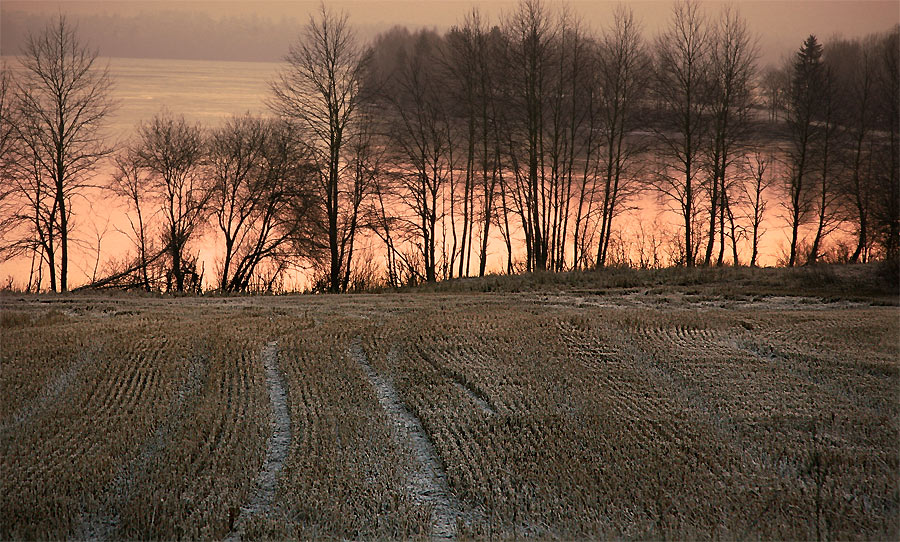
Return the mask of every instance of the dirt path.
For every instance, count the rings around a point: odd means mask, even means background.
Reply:
[[[146,471],[154,457],[162,451],[168,443],[171,433],[183,425],[193,411],[192,399],[202,388],[208,372],[205,360],[199,357],[193,361],[188,370],[188,374],[177,390],[162,424],[157,427],[152,438],[145,443],[137,456],[123,465],[105,492],[104,503],[101,510],[95,514],[83,516],[81,525],[75,531],[77,538],[90,541],[107,540],[114,536],[120,522],[120,510],[133,493],[133,488],[146,479]]]
[[[369,362],[361,345],[357,339],[351,346],[349,350],[350,355],[363,369],[376,392],[379,402],[391,421],[398,443],[415,459],[416,469],[407,474],[406,491],[417,505],[430,505],[432,509],[432,539],[448,539],[455,538],[457,533],[457,520],[463,516],[459,505],[449,488],[446,475],[433,445],[419,420],[405,405],[390,381],[378,374]]]
[[[261,355],[265,367],[266,383],[268,389],[272,413],[271,427],[272,431],[268,441],[266,458],[256,481],[256,491],[250,502],[242,506],[233,531],[227,536],[226,541],[236,541],[242,538],[247,519],[252,516],[267,515],[273,510],[278,476],[288,456],[291,439],[290,417],[287,401],[287,394],[282,375],[277,366],[278,349],[276,340],[267,344]]]

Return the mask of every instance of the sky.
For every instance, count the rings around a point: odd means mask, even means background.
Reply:
[[[81,33],[104,56],[121,57],[217,60],[278,61],[284,55],[311,11],[318,7],[318,1],[183,0],[179,1],[129,0],[86,1],[32,0],[4,0],[0,5],[0,54],[16,54],[28,33],[40,28],[49,16],[64,13],[78,22]],[[825,41],[834,34],[850,37],[886,30],[900,22],[900,1],[791,0],[746,0],[734,2],[753,29],[759,34],[760,60],[762,65],[779,63],[811,33]],[[515,6],[516,1],[498,0],[341,0],[327,3],[333,8],[346,11],[360,36],[369,39],[395,25],[445,29],[458,22],[467,11],[476,6],[493,23]],[[626,0],[642,23],[648,36],[655,34],[669,19],[671,8],[669,0]],[[603,28],[617,2],[602,0],[574,0],[567,2],[594,28]],[[709,13],[715,13],[724,2],[706,1]],[[547,0],[548,4],[561,3],[556,0]]]

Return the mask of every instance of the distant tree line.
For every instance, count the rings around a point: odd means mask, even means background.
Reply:
[[[287,269],[310,269],[317,290],[340,292],[381,281],[393,286],[487,273],[489,255],[502,247],[503,272],[559,271],[616,265],[757,265],[764,224],[780,210],[791,232],[783,263],[790,266],[832,260],[896,259],[900,248],[900,79],[898,31],[823,44],[810,35],[784,66],[757,69],[756,38],[733,6],[710,15],[696,2],[676,2],[669,25],[649,41],[627,7],[618,7],[601,31],[592,31],[570,8],[523,0],[495,25],[473,10],[446,33],[393,28],[366,46],[357,40],[346,16],[320,8],[287,54],[286,67],[271,84],[268,117],[237,115],[216,128],[197,127],[166,110],[140,125],[132,141],[113,150],[101,136],[102,122],[113,107],[108,71],[95,66],[97,55],[80,44],[70,24],[61,17],[23,51],[23,70],[4,69],[0,82],[2,181],[0,226],[2,258],[29,256],[33,264],[28,287],[66,290],[73,201],[98,185],[127,202],[134,253],[92,284],[169,291],[199,290],[204,281],[226,292],[277,289]],[[620,218],[652,194],[679,216],[679,232],[664,239]],[[196,239],[215,233],[216,269],[204,280]],[[628,254],[623,238],[630,231],[640,234],[639,256]],[[110,161],[116,172],[108,182],[96,181],[98,167]],[[376,242],[381,263],[359,247]]]

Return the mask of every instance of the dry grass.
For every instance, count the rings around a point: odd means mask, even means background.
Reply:
[[[897,535],[897,382],[897,315],[895,309],[771,312],[621,310],[617,309],[537,311],[488,304],[455,313],[428,311],[411,320],[394,320],[376,328],[369,346],[386,371],[394,372],[402,390],[432,432],[454,486],[471,506],[484,507],[490,522],[482,533],[515,537],[532,534],[566,538],[590,536],[636,538],[878,538]],[[472,395],[489,402],[495,414],[479,409]]]
[[[884,263],[850,265],[820,265],[808,267],[787,268],[709,267],[649,269],[609,268],[594,270],[557,273],[530,273],[518,275],[493,275],[482,278],[466,278],[421,285],[407,291],[453,293],[476,292],[537,292],[576,291],[604,294],[629,289],[671,292],[693,292],[709,297],[735,298],[780,295],[824,297],[830,299],[855,300],[894,305],[900,304],[900,288],[894,279],[884,272]]]
[[[318,539],[323,538],[358,539],[405,539],[426,533],[428,512],[415,507],[405,493],[398,473],[406,460],[390,438],[390,428],[373,390],[356,363],[348,358],[348,348],[354,337],[356,322],[332,314],[325,318],[276,318],[268,331],[270,337],[278,340],[280,365],[286,376],[294,438],[276,496],[278,511],[267,520],[261,520],[247,533],[251,537]]]
[[[727,292],[703,270],[643,279],[640,286],[566,285],[526,293],[411,294],[222,299],[171,299],[80,296],[1,298],[0,468],[3,472],[0,539],[80,537],[93,518],[117,519],[105,535],[114,538],[222,538],[229,532],[235,511],[252,496],[269,434],[269,403],[260,353],[268,341],[278,341],[278,364],[286,379],[293,438],[270,515],[250,519],[245,532],[251,538],[393,539],[428,536],[431,511],[414,503],[403,477],[411,459],[392,437],[392,428],[365,373],[347,351],[360,343],[374,369],[391,383],[427,432],[467,519],[460,534],[477,538],[686,538],[897,539],[900,516],[900,321],[897,307],[872,305],[842,294],[813,296],[814,288],[750,273]],[[821,284],[851,284],[841,269]],[[774,296],[776,287],[795,290],[805,297]]]

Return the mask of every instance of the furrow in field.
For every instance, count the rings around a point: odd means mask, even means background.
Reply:
[[[207,376],[208,369],[204,360],[197,356],[189,367],[188,373],[176,392],[165,417],[165,422],[157,426],[152,438],[145,443],[136,457],[121,466],[118,472],[106,491],[102,508],[98,513],[82,516],[82,523],[75,531],[77,538],[88,540],[107,540],[114,537],[120,521],[120,511],[132,494],[135,487],[142,482],[148,465],[167,445],[173,432],[188,419],[192,410],[191,398],[200,391]]]
[[[435,448],[421,422],[406,406],[391,382],[382,376],[373,368],[358,340],[351,345],[349,352],[351,356],[362,368],[376,392],[379,402],[393,424],[394,434],[403,448],[414,457],[417,468],[408,474],[407,483],[407,490],[415,503],[431,507],[431,537],[435,539],[455,538],[457,534],[457,522],[462,516],[460,506],[448,486],[446,473],[439,459]]]
[[[245,524],[249,517],[270,514],[275,504],[275,495],[278,479],[288,455],[291,438],[291,425],[284,379],[277,362],[278,355],[277,342],[273,341],[268,343],[261,355],[265,367],[266,381],[271,407],[271,434],[268,441],[265,461],[256,481],[256,490],[251,500],[242,507],[234,529],[225,540],[238,540],[242,537]]]
[[[419,347],[417,348],[419,355],[431,365],[446,378],[452,381],[457,388],[465,396],[483,413],[492,415],[497,413],[485,392],[473,385],[458,372],[451,369],[437,362],[433,355]]]

